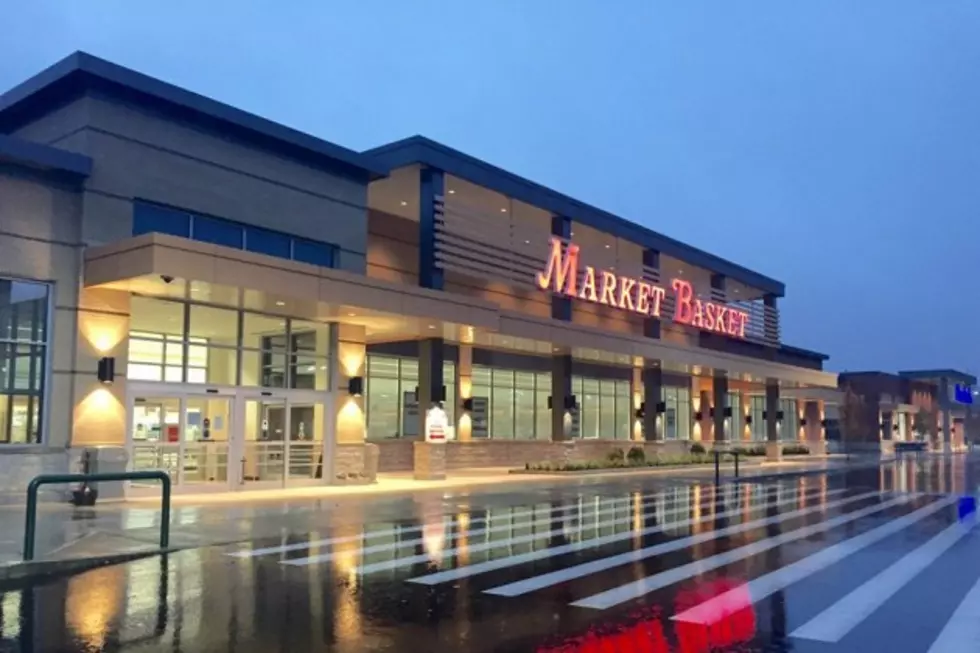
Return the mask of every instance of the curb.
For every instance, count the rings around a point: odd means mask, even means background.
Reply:
[[[74,558],[10,563],[6,565],[0,566],[0,585],[6,585],[26,580],[32,581],[70,575],[98,568],[174,552],[181,550],[176,548],[167,549],[149,549],[140,551],[81,558]]]

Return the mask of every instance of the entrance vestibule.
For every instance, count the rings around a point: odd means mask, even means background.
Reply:
[[[131,383],[129,388],[127,437],[131,470],[161,469],[171,474],[176,490],[200,492],[292,487],[320,484],[329,467],[324,443],[333,436],[327,416],[334,414],[330,392],[303,390],[280,390],[156,383]],[[130,494],[160,491],[154,486],[132,484]]]

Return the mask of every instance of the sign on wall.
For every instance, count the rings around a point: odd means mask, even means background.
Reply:
[[[489,401],[487,397],[472,397],[471,424],[471,436],[474,438],[489,438],[489,433],[488,425],[489,423],[488,416]]]
[[[973,390],[970,385],[962,384],[955,384],[953,387],[952,400],[958,403],[965,404],[973,404],[974,399]]]
[[[624,275],[618,275],[610,270],[597,270],[592,266],[585,266],[581,286],[579,286],[579,247],[571,242],[564,248],[561,239],[552,238],[546,268],[536,275],[536,284],[542,290],[551,290],[558,294],[652,317],[661,317],[661,310],[668,290],[661,286]],[[671,318],[674,322],[706,331],[744,339],[749,321],[749,313],[725,305],[695,297],[692,283],[675,277],[671,282],[671,291],[675,300],[675,306]]]

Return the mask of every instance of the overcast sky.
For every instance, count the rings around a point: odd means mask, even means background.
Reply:
[[[431,2],[427,0],[174,0],[153,3],[128,0],[5,0],[0,48],[0,87],[7,88],[79,48],[351,148],[360,149],[419,133],[787,283],[782,306],[784,342],[829,353],[833,370],[953,367],[980,373],[977,258],[980,253],[980,0],[500,0]]]

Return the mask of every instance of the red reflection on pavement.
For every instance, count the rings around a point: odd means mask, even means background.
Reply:
[[[675,599],[675,612],[679,613],[729,591],[736,599],[722,608],[722,614],[711,626],[689,623],[676,623],[677,653],[705,653],[753,640],[756,630],[756,616],[744,583],[727,579],[719,579],[708,582],[702,582],[693,588],[680,591]],[[672,649],[665,635],[658,608],[649,608],[632,617],[638,620],[631,625],[616,626],[611,630],[603,628],[601,624],[592,628],[583,635],[555,645],[537,648],[537,653],[670,653]]]

